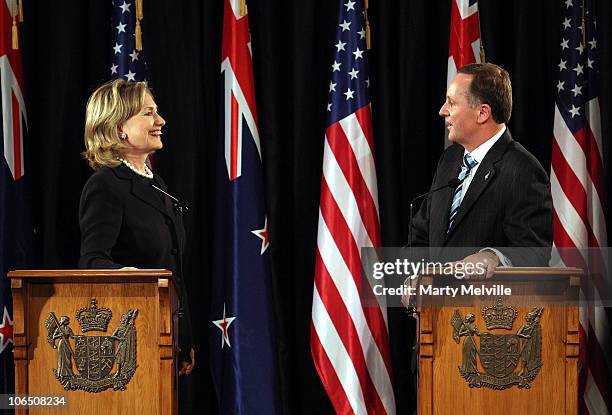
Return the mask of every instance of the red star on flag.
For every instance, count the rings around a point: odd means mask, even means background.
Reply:
[[[229,327],[236,317],[226,317],[225,303],[224,302],[223,314],[223,318],[219,320],[212,321],[214,325],[220,329],[222,333],[221,344],[221,348],[224,348],[224,344],[227,344],[231,348],[228,332]]]
[[[251,231],[253,234],[262,239],[262,244],[260,253],[262,256],[269,246],[270,242],[269,243],[269,238],[267,226],[267,217],[265,217],[265,223],[263,229],[260,229]]]
[[[8,311],[6,307],[4,307],[4,312],[2,321],[0,324],[0,353],[2,353],[9,343],[13,343],[14,324],[9,315]]]

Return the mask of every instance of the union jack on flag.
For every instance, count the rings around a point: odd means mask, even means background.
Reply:
[[[9,9],[9,5],[17,2],[6,1],[1,4],[3,40],[0,44],[0,76],[1,80],[0,91],[2,98],[2,131],[4,158],[10,170],[14,180],[19,180],[25,173],[23,146],[24,129],[27,128],[27,118],[22,90],[23,80],[21,62],[21,51],[12,49],[11,41],[12,13],[16,13],[16,6]]]
[[[451,0],[451,10],[448,65],[447,80],[448,87],[456,75],[458,69],[466,65],[474,63],[481,63],[481,39],[478,6],[478,0]],[[445,146],[451,145],[445,137]],[[445,136],[449,133],[445,128]]]
[[[362,277],[361,247],[380,247],[380,238],[377,184],[369,91],[370,81],[368,76],[364,0],[344,0],[339,2],[339,13],[327,108],[327,127],[325,132],[323,165],[312,311],[311,338],[310,342],[313,359],[320,378],[335,409],[337,414],[395,414],[395,404],[391,375],[391,365],[385,306],[381,306],[375,301],[362,302],[372,291]]]
[[[248,17],[245,10],[240,11],[240,0],[224,0],[224,15],[221,70],[222,80],[222,98],[215,195],[215,214],[213,276],[211,297],[210,350],[211,366],[221,414],[275,414],[280,412],[277,354],[274,332],[269,250],[270,243],[264,197],[263,168],[257,118]]]
[[[610,334],[610,322],[606,308],[592,304],[608,296],[611,285],[606,251],[608,245],[604,210],[605,192],[602,135],[599,101],[600,79],[596,16],[592,0],[564,0],[561,27],[560,60],[557,66],[559,75],[557,79],[551,165],[551,187],[554,209],[554,244],[552,265],[575,266],[588,271],[588,284],[581,284],[581,301],[580,312],[579,337],[580,341],[579,364],[579,414],[609,414],[612,407],[612,397],[610,390],[612,379],[612,359],[609,352],[612,345]]]

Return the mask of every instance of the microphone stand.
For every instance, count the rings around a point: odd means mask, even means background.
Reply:
[[[419,195],[413,198],[410,203],[409,208],[409,228],[408,239],[409,255],[412,260],[412,248],[413,226],[413,207],[415,202],[423,198],[425,198],[441,190],[448,188],[455,188],[461,184],[462,180],[455,178],[450,180],[444,185],[435,188],[425,193]],[[408,313],[414,317],[416,313],[416,308],[413,306],[408,306],[407,309]]]
[[[159,187],[152,183],[149,185],[156,190],[160,192],[171,199],[173,202],[174,207],[176,211],[180,214],[186,213],[189,209],[187,205],[183,204],[179,199],[170,194]]]
[[[415,320],[415,333],[414,346],[412,347],[411,368],[416,389],[418,382],[419,360],[418,362],[419,348],[419,339],[420,323],[419,314],[416,309],[416,302],[414,296],[411,296],[407,310],[408,314]],[[408,239],[409,255],[412,261],[412,253],[413,213],[413,207],[415,202],[420,199],[425,198],[441,190],[448,188],[455,188],[463,182],[456,178],[454,178],[444,185],[433,189],[412,199],[409,206],[409,228]],[[414,302],[414,306],[410,304]]]

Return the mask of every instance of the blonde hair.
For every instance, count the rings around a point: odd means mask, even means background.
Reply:
[[[125,154],[129,148],[119,136],[119,126],[138,113],[143,107],[146,94],[152,94],[145,82],[128,82],[124,80],[118,79],[104,84],[94,91],[87,102],[84,137],[86,150],[82,154],[89,164],[91,168],[95,170],[104,166],[115,167],[121,163],[117,159]]]

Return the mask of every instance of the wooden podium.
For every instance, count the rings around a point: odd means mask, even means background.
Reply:
[[[67,406],[33,407],[18,409],[17,414],[61,414],[72,413],[95,414],[177,414],[177,383],[174,359],[176,322],[172,311],[177,309],[177,297],[172,283],[170,270],[33,270],[13,271],[8,274],[13,294],[14,332],[15,395],[44,396],[64,396],[67,400]],[[102,331],[104,324],[108,324],[106,331]]]
[[[545,414],[578,414],[578,357],[579,347],[578,328],[579,322],[577,301],[581,270],[574,268],[509,268],[497,270],[494,278],[484,281],[462,281],[478,287],[512,286],[512,295],[506,296],[498,303],[499,296],[485,294],[471,297],[472,305],[460,306],[451,299],[443,299],[444,303],[433,304],[432,297],[422,297],[419,307],[418,415],[443,414],[514,414],[518,415]],[[431,284],[436,279],[434,286],[445,285],[449,277],[430,275],[422,278],[421,285]],[[514,314],[513,308],[517,311],[512,329],[506,327]],[[526,374],[531,374],[531,380],[524,379]],[[541,338],[541,346],[536,345]]]

